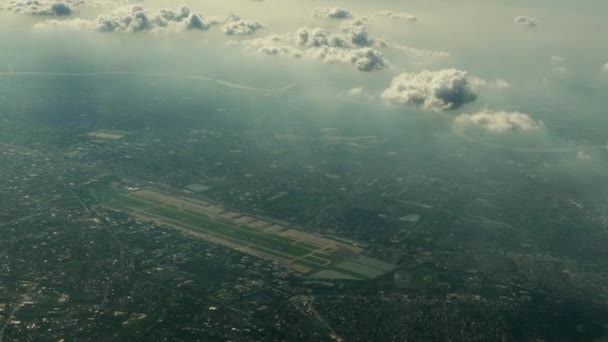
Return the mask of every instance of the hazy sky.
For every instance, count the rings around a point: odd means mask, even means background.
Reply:
[[[318,101],[351,101],[402,108],[404,115],[434,115],[452,120],[456,130],[478,129],[490,135],[507,135],[513,132],[564,134],[564,127],[605,126],[604,94],[608,88],[608,2],[588,0],[583,2],[560,0],[526,1],[500,0],[333,1],[259,0],[186,1],[182,4],[163,0],[128,1],[40,0],[35,4],[26,0],[8,1],[0,13],[0,63],[6,71],[84,72],[118,70],[205,75],[252,87],[276,89],[291,83],[319,96]],[[572,132],[565,140],[575,140],[576,132]],[[594,137],[593,144],[605,143]]]

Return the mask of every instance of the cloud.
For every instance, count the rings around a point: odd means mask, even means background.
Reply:
[[[198,14],[192,13],[189,7],[183,6],[177,10],[165,9],[150,13],[140,6],[133,6],[126,8],[120,9],[112,13],[99,16],[96,21],[95,30],[102,32],[136,32],[154,30],[160,30],[168,28],[179,28],[187,30],[207,30],[217,22],[212,21],[208,21]]]
[[[92,25],[91,21],[78,18],[74,18],[67,20],[58,20],[54,19],[43,21],[45,22],[38,23],[34,25],[34,29],[40,30],[59,29],[82,30],[92,30]]]
[[[199,14],[192,13],[189,7],[183,6],[177,9],[162,9],[152,12],[145,10],[141,5],[130,6],[122,7],[110,13],[99,15],[95,20],[86,20],[78,18],[70,19],[62,21],[50,20],[40,23],[35,26],[37,29],[60,28],[68,28],[101,32],[118,32],[133,33],[145,31],[180,30],[208,30],[210,27],[219,23],[218,19],[206,18]]]
[[[314,9],[313,14],[315,18],[338,19],[345,19],[352,18],[353,14],[348,10],[343,8],[337,7],[332,8],[326,7],[318,8]]]
[[[473,89],[469,76],[467,72],[455,69],[444,69],[437,71],[432,71],[424,70],[419,73],[403,73],[392,80],[390,87],[383,92],[381,96],[384,100],[397,104],[406,105],[414,105],[424,109],[437,112],[456,109],[467,103],[475,101],[477,97]]]
[[[344,38],[333,34],[321,28],[317,28],[311,29],[304,27],[297,30],[295,34],[295,43],[301,47],[314,48],[327,47],[348,48],[350,43]]]
[[[31,15],[50,16],[67,16],[71,15],[73,11],[72,6],[82,5],[85,1],[81,0],[70,0],[58,1],[36,0],[21,0],[17,1],[10,1],[5,9],[12,12]]]
[[[543,127],[543,123],[539,121],[535,121],[526,114],[518,112],[507,112],[501,111],[495,112],[485,109],[473,114],[462,114],[456,117],[453,124],[459,129],[463,129],[467,127],[477,127],[493,133],[502,133],[518,131],[532,131],[537,130]]]
[[[297,58],[301,57],[303,53],[299,50],[288,46],[283,45],[271,46],[265,46],[260,47],[258,51],[267,55],[280,56],[289,56]]]
[[[566,61],[565,58],[558,56],[552,56],[551,59],[551,65],[558,71],[563,72],[567,71],[565,64]]]
[[[416,57],[449,57],[450,53],[444,51],[423,49],[408,46],[398,45],[393,45],[389,42],[385,41],[381,43],[385,47],[397,49],[403,51],[407,54]]]
[[[210,28],[211,26],[215,24],[215,22],[211,21],[206,21],[200,15],[196,14],[190,14],[183,22],[183,23],[182,27],[186,29],[187,30],[206,30]]]
[[[407,57],[416,59],[418,62],[415,64],[421,65],[428,64],[443,58],[449,57],[450,53],[445,51],[439,50],[435,50],[425,49],[409,46],[403,45],[393,42],[389,40],[376,40],[375,45],[383,48],[392,49],[398,50],[403,52]]]
[[[388,61],[383,57],[382,53],[377,50],[370,48],[362,48],[350,52],[348,55],[350,62],[357,67],[360,71],[374,71],[381,70],[388,66]]]
[[[343,27],[341,34],[335,34],[321,28],[301,27],[294,32],[280,35],[273,35],[265,38],[248,40],[243,42],[246,50],[253,51],[264,55],[275,56],[306,57],[319,60],[325,63],[348,64],[354,65],[359,71],[377,71],[386,68],[389,64],[381,52],[371,47],[374,41],[367,33],[364,19]]]
[[[528,16],[519,16],[515,18],[515,23],[530,27],[536,27],[538,24],[536,19]]]
[[[353,50],[336,48],[335,47],[323,46],[323,47],[312,49],[307,54],[326,63],[351,64],[361,71],[376,71],[381,70],[388,66],[388,61],[385,59],[380,51],[370,48],[362,48]]]
[[[346,93],[346,99],[352,101],[358,101],[363,100],[367,102],[365,103],[375,102],[377,96],[374,95],[368,91],[365,87],[361,86],[350,89]]]
[[[295,32],[282,35],[274,35],[269,37],[244,41],[245,49],[270,56],[287,56],[299,58],[306,57],[319,60],[325,63],[348,64],[354,65],[359,71],[377,71],[386,68],[389,64],[380,51],[369,47],[358,47],[339,35],[335,35],[321,28],[316,28],[312,29],[304,27],[299,29]]]
[[[608,72],[608,62],[602,66],[601,69],[602,71],[607,72]]]
[[[368,33],[364,22],[360,21],[359,22],[342,27],[342,35],[338,34],[334,34],[322,28],[315,28],[311,29],[306,27],[302,27],[296,31],[296,45],[304,47],[321,47],[325,46],[341,48],[350,48],[365,47],[373,45],[376,41]]]
[[[577,159],[582,160],[587,160],[585,161],[591,160],[593,159],[591,155],[590,155],[584,151],[583,150],[579,150],[577,153]]]
[[[344,26],[342,30],[346,35],[351,43],[357,46],[370,46],[375,43],[375,39],[368,34],[366,26],[363,22],[359,22],[355,24],[351,25]]]
[[[552,56],[551,59],[551,63],[554,65],[559,65],[564,64],[565,60],[565,58],[558,56]]]
[[[267,37],[243,41],[246,50],[254,51],[261,54],[272,56],[286,56],[298,58],[302,57],[303,51],[296,48],[290,45],[285,35],[272,35]]]
[[[281,45],[277,46],[262,46],[258,51],[265,54],[270,55],[289,55],[293,57],[299,58],[302,56],[302,52],[296,49],[286,46]]]
[[[385,11],[381,11],[376,14],[381,15],[389,17],[391,19],[395,20],[399,20],[411,23],[414,23],[419,21],[419,19],[415,16],[408,13],[401,12]]]
[[[141,6],[134,6],[119,12],[118,11],[108,15],[100,15],[97,19],[95,30],[102,32],[137,32],[150,29],[153,27],[154,23],[150,21],[147,14],[146,14]],[[162,22],[165,22],[166,18],[158,17],[162,18]]]
[[[470,76],[470,82],[473,88],[482,88],[482,87],[498,89],[507,89],[512,87],[512,85],[507,81],[503,79],[497,79],[493,81],[489,81],[482,79],[481,78],[472,76],[471,78]]]
[[[256,33],[259,29],[264,28],[262,24],[256,21],[244,20],[237,16],[232,16],[228,21],[223,28],[223,32],[228,35],[252,35]]]
[[[349,90],[349,95],[355,97],[357,97],[362,95],[366,92],[365,91],[363,87],[357,87],[355,88],[351,88],[353,89]]]

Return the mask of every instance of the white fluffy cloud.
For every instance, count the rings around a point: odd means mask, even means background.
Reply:
[[[81,0],[67,0],[59,1],[37,0],[15,0],[9,2],[5,9],[12,12],[31,15],[52,16],[67,16],[72,14],[74,6],[82,5],[85,1]]]
[[[223,32],[228,35],[251,35],[255,34],[258,30],[263,28],[262,24],[256,21],[244,20],[237,16],[230,16],[223,28]]]
[[[328,63],[353,64],[359,71],[376,71],[381,70],[388,66],[388,62],[379,51],[368,47],[352,50],[348,50],[325,46],[311,51],[311,54],[318,59]]]
[[[302,57],[304,53],[300,50],[289,45],[284,44],[281,38],[275,39],[279,36],[271,36],[273,37],[262,39],[258,39],[252,40],[245,42],[247,48],[252,49],[257,52],[263,54],[271,56],[287,56],[291,57],[298,58]]]
[[[192,13],[189,7],[183,6],[177,10],[166,9],[162,9],[154,13],[146,12],[142,6],[132,6],[132,7],[120,9],[110,14],[99,16],[96,21],[95,30],[102,32],[135,32],[151,30],[163,29],[171,27],[177,27],[189,30],[207,30],[217,22],[207,20],[198,14]]]
[[[346,35],[349,41],[353,44],[357,46],[370,46],[375,43],[375,39],[370,36],[367,31],[367,28],[363,22],[359,22],[354,24],[345,26],[342,30]]]
[[[537,20],[534,18],[527,16],[519,16],[514,19],[517,24],[519,24],[530,27],[536,27],[538,24]]]
[[[161,9],[153,12],[145,10],[141,5],[130,6],[122,7],[110,13],[99,15],[95,20],[86,20],[77,18],[60,21],[56,20],[48,20],[36,25],[37,29],[60,28],[69,28],[102,32],[120,32],[133,33],[145,31],[180,30],[208,30],[211,26],[219,24],[220,20],[213,18],[208,18],[196,13],[192,13],[189,7],[183,6],[178,9]]]
[[[601,70],[605,72],[608,72],[608,62],[602,66]]]
[[[473,114],[463,114],[456,117],[454,121],[454,125],[461,129],[468,127],[477,127],[493,133],[503,133],[517,131],[531,131],[540,129],[543,125],[542,122],[535,121],[526,114],[518,112],[507,112],[501,111],[495,112],[485,109]]]
[[[357,35],[364,31],[351,32],[352,27],[360,27],[354,24],[343,31],[348,34],[345,36],[333,34],[322,28],[312,28],[302,27],[295,32],[282,35],[274,35],[266,38],[249,40],[244,42],[246,48],[262,54],[274,56],[307,57],[316,59],[326,63],[351,64],[361,71],[375,71],[385,69],[389,64],[381,52],[366,45],[371,44],[368,37],[364,39]]]
[[[365,71],[374,71],[381,70],[388,66],[388,61],[383,57],[382,53],[377,50],[368,47],[354,50],[349,53],[348,56],[350,63],[356,66],[358,70]]]
[[[412,23],[418,22],[419,20],[417,17],[411,14],[402,12],[385,11],[381,11],[377,13],[380,15],[386,16],[394,20],[399,20]]]
[[[317,28],[311,29],[304,27],[297,30],[295,34],[295,42],[298,46],[302,47],[311,48],[330,47],[345,48],[349,47],[348,41],[342,37],[334,35],[327,31],[321,28]]]
[[[353,14],[348,10],[343,8],[337,7],[329,8],[331,7],[325,7],[319,8],[314,9],[313,14],[315,18],[338,19],[345,19],[352,18]]]
[[[53,19],[42,22],[35,25],[34,28],[40,30],[59,29],[82,30],[92,30],[93,28],[91,21],[78,18],[72,18],[74,19],[63,20],[59,20]]]
[[[295,34],[295,42],[298,46],[311,48],[316,47],[322,47],[326,46],[346,49],[371,46],[375,43],[375,39],[368,34],[366,26],[360,22],[355,24],[347,25],[342,28],[342,34],[334,34],[322,28],[312,28],[303,27],[297,30]]]
[[[469,76],[467,72],[455,69],[444,69],[437,71],[431,71],[425,70],[419,73],[403,73],[392,80],[390,87],[383,92],[381,96],[385,100],[396,104],[407,105],[414,105],[424,109],[437,112],[456,109],[467,103],[475,101],[477,97],[473,89]]]

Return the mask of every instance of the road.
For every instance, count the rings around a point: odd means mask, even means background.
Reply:
[[[213,82],[218,85],[229,88],[250,91],[267,93],[267,94],[280,92],[284,92],[296,86],[294,83],[278,88],[262,88],[249,86],[220,79],[216,79],[200,75],[189,75],[169,73],[155,73],[141,72],[119,71],[92,72],[78,73],[50,72],[36,71],[21,71],[17,72],[0,72],[0,76],[17,77],[39,76],[42,77],[46,76],[69,77],[87,77],[110,76],[142,76],[153,77],[187,79]]]

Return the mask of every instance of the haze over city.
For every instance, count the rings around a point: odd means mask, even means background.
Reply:
[[[438,0],[379,1],[279,0],[170,1],[8,0],[0,5],[0,341],[603,341],[608,339],[608,143],[605,95],[608,91],[608,3],[600,1]]]

